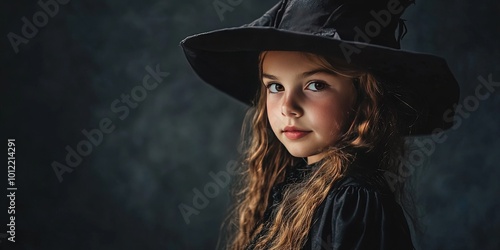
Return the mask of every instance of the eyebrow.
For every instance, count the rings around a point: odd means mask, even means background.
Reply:
[[[305,78],[313,75],[319,73],[324,73],[334,75],[339,75],[335,72],[327,69],[319,68],[320,69],[316,69],[302,73],[300,77]],[[262,73],[262,77],[265,78],[267,78],[273,80],[278,80],[278,77],[275,76],[270,74],[264,73]]]

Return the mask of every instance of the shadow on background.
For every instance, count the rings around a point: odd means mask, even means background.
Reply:
[[[224,0],[146,1],[43,1],[57,4],[57,9],[31,1],[2,3],[1,28],[2,42],[0,75],[2,142],[7,152],[7,138],[16,138],[16,157],[15,244],[1,237],[0,249],[156,249],[215,249],[218,231],[228,205],[228,188],[215,188],[218,173],[238,157],[237,146],[240,128],[246,107],[203,84],[189,67],[178,44],[186,36],[205,31],[244,24],[256,18],[273,5],[274,1],[243,0],[231,5]],[[447,133],[447,140],[435,145],[435,152],[426,158],[425,166],[417,171],[419,206],[423,214],[424,235],[418,239],[419,249],[500,249],[500,219],[498,212],[500,144],[499,87],[476,105],[469,97],[475,96],[480,76],[500,83],[499,15],[500,5],[493,1],[476,4],[466,1],[419,1],[404,14],[409,32],[403,40],[403,48],[440,55],[446,58],[461,87],[461,104],[475,109],[466,109],[459,115],[460,125]],[[4,167],[2,178],[1,221],[0,236],[4,238],[8,223],[7,172]],[[216,11],[213,2],[227,4],[227,11],[221,14]],[[23,30],[24,18],[30,22],[36,19],[32,29]],[[16,46],[11,43],[12,33],[16,34]]]

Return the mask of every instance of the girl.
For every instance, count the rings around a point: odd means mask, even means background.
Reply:
[[[249,112],[250,133],[244,159],[241,185],[236,193],[235,208],[231,216],[229,249],[413,249],[410,233],[401,205],[404,189],[403,169],[404,135],[439,133],[453,124],[442,116],[453,114],[453,105],[458,100],[458,86],[445,62],[438,57],[399,50],[399,41],[404,33],[404,26],[399,17],[409,2],[386,1],[323,1],[291,0],[280,2],[262,17],[244,27],[225,29],[188,37],[181,44],[190,63],[200,77],[222,91],[252,106]],[[394,36],[398,28],[400,36]],[[362,44],[357,40],[364,36]]]

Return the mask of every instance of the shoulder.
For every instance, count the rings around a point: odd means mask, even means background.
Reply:
[[[382,212],[374,209],[384,209],[393,208],[397,205],[393,193],[384,177],[384,171],[380,170],[369,170],[363,171],[357,170],[355,171],[351,171],[334,183],[329,192],[322,206],[329,208],[335,206],[330,209],[339,209],[345,206],[365,206],[366,209],[373,209],[366,212]]]
[[[387,183],[386,179],[384,177],[385,171],[381,170],[371,170],[355,169],[347,173],[332,186],[330,193],[330,195],[335,195],[342,192],[348,189],[356,189],[363,190],[372,194],[376,194],[392,196],[393,194]]]
[[[348,216],[359,216],[366,219],[368,215],[377,217],[382,216],[386,213],[402,213],[402,209],[395,199],[393,193],[389,187],[384,177],[384,171],[380,170],[374,170],[360,171],[358,170],[349,172],[343,177],[334,183],[324,201],[321,205],[319,210],[321,210],[325,213],[331,213],[331,215],[341,217],[337,221]],[[357,220],[358,218],[350,218]]]
[[[393,195],[384,178],[383,171],[374,170],[365,172],[354,171],[347,174],[333,185],[324,201],[318,208],[314,217],[313,226],[311,233],[312,246],[320,247],[316,249],[413,249],[407,223],[402,208],[395,200]]]

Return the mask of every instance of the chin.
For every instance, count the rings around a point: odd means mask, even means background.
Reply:
[[[293,148],[286,147],[288,152],[293,156],[299,158],[305,158],[310,156],[315,154],[317,154],[308,150]]]

